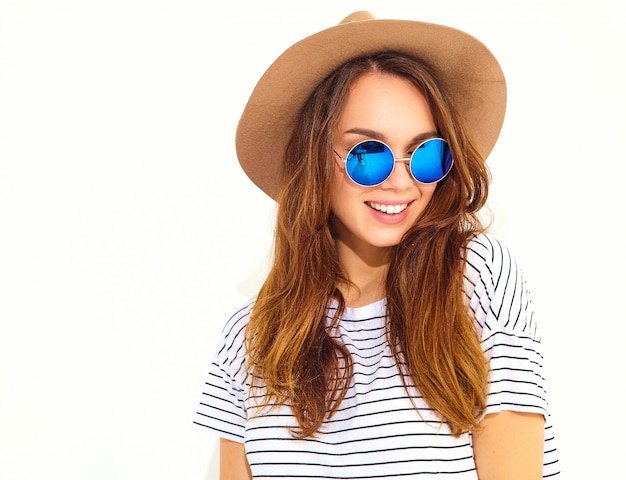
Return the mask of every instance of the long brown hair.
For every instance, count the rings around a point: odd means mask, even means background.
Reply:
[[[319,85],[300,112],[284,157],[281,186],[279,196],[272,266],[256,300],[246,332],[246,346],[254,387],[264,388],[266,406],[276,402],[290,406],[298,422],[292,434],[302,438],[313,435],[338,408],[347,391],[352,373],[352,361],[346,348],[327,333],[340,319],[346,304],[336,285],[348,282],[342,273],[331,228],[330,189],[334,168],[331,155],[334,130],[353,82],[363,74],[374,71],[387,73],[408,79],[426,96],[440,135],[448,141],[455,163],[449,175],[439,183],[433,197],[417,223],[393,249],[386,282],[388,339],[406,386],[412,381],[431,408],[436,410],[455,435],[471,430],[485,406],[488,368],[464,295],[464,252],[469,237],[483,229],[477,215],[487,198],[489,175],[483,160],[473,144],[467,129],[429,68],[418,60],[396,53],[384,53],[354,60],[339,68]],[[338,307],[329,326],[327,318],[330,301],[335,301]]]

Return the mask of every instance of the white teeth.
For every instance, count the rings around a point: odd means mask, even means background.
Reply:
[[[389,214],[397,214],[401,212],[407,208],[408,204],[406,203],[402,204],[390,205],[382,204],[371,202],[367,202],[369,206],[376,210]]]

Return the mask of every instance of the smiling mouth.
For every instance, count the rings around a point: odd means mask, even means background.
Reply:
[[[368,206],[375,210],[388,214],[392,215],[401,213],[403,211],[408,207],[408,203],[399,204],[393,205],[389,205],[372,202],[366,202]]]

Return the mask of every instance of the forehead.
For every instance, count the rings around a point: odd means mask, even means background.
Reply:
[[[363,75],[354,81],[351,87],[340,115],[336,131],[337,135],[350,135],[369,132],[368,137],[389,141],[398,136],[404,137],[408,136],[412,138],[419,134],[436,130],[430,106],[421,91],[407,79],[392,75],[377,72]]]

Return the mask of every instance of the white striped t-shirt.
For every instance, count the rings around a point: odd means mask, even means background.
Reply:
[[[336,333],[352,354],[354,375],[346,397],[333,417],[325,421],[319,433],[313,437],[299,440],[293,438],[288,429],[297,424],[288,406],[277,406],[261,412],[257,407],[257,397],[250,394],[249,376],[244,362],[246,355],[243,346],[244,331],[254,302],[248,304],[234,314],[226,324],[202,394],[200,406],[195,416],[195,423],[208,428],[219,436],[245,444],[246,453],[254,479],[346,479],[417,478],[426,480],[441,476],[452,479],[477,479],[470,434],[453,437],[448,427],[423,400],[415,389],[410,389],[410,394],[419,409],[415,409],[404,387],[387,341],[385,325],[385,301],[381,300],[365,307],[346,308]],[[544,478],[556,478],[559,472],[556,448],[545,392],[540,339],[527,288],[516,262],[505,247],[493,235],[481,234],[469,243],[465,286],[468,306],[474,314],[481,335],[484,352],[490,361],[491,372],[487,413],[509,410],[538,413],[545,416]]]

